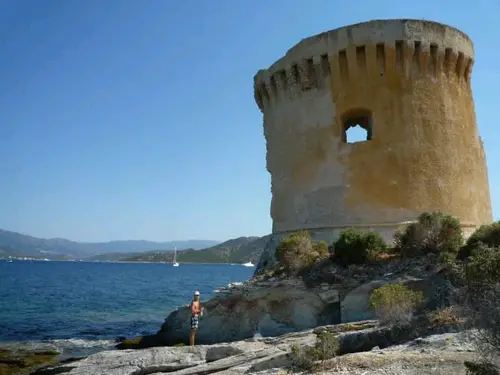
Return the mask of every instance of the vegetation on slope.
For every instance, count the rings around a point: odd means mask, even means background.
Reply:
[[[329,254],[314,251],[315,244],[305,232],[297,232],[281,240],[276,252],[277,267],[269,272],[268,276],[283,275],[290,276],[300,274],[306,277],[313,269],[328,268],[333,264],[354,272],[357,265],[367,271],[366,265],[392,261],[403,263],[411,258],[429,259],[444,267],[452,293],[448,295],[444,294],[440,296],[442,306],[437,311],[426,311],[422,309],[423,295],[410,289],[404,284],[387,284],[376,289],[371,294],[370,305],[381,321],[390,326],[395,326],[401,331],[419,329],[423,327],[450,326],[473,329],[467,332],[475,332],[473,341],[481,358],[479,362],[465,362],[468,375],[500,375],[500,222],[482,226],[464,243],[460,222],[457,218],[438,212],[421,214],[416,222],[405,226],[395,233],[394,248],[386,248],[376,233],[367,234],[351,228],[342,233],[339,239],[329,247]],[[309,367],[323,358],[314,348],[306,350],[299,349],[294,352],[298,364],[305,364]],[[313,261],[310,254],[315,254]]]
[[[177,251],[177,261],[181,263],[245,263],[249,261],[253,263],[257,263],[263,251],[265,244],[265,239],[257,237],[239,237],[209,248],[201,250],[188,249]],[[156,251],[154,252],[148,252],[129,257],[122,258],[121,261],[144,262],[172,262],[174,254],[172,251]]]

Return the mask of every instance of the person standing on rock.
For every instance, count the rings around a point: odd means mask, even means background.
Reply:
[[[203,315],[203,311],[204,309],[200,304],[200,293],[199,291],[195,291],[192,303],[191,304],[191,327],[189,341],[190,346],[195,345],[195,338],[196,332],[198,328],[199,320],[200,315]]]

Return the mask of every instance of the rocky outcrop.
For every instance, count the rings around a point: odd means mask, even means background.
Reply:
[[[372,290],[387,283],[403,282],[413,289],[423,291],[426,298],[426,308],[433,309],[446,300],[450,287],[445,273],[435,266],[436,259],[430,256],[416,259],[394,262],[376,266],[366,265],[343,267],[330,263],[320,265],[302,278],[268,278],[260,276],[245,283],[232,284],[219,290],[214,298],[203,303],[207,310],[207,314],[201,318],[197,338],[198,344],[210,344],[247,339],[256,335],[269,337],[312,328],[321,325],[357,321],[375,318],[369,307],[369,300]],[[154,345],[173,345],[187,342],[190,325],[190,310],[185,306],[176,310],[169,315],[158,333],[149,341]]]
[[[313,288],[307,288],[303,281],[299,279],[279,280],[253,280],[246,283],[235,283],[219,290],[216,297],[203,304],[208,312],[201,318],[196,341],[201,344],[241,340],[253,337],[257,335],[266,336],[276,336],[290,332],[303,330],[322,325],[340,323],[340,307],[338,291],[335,287],[325,283]],[[187,335],[190,329],[190,308],[186,306],[176,310],[168,316],[157,336],[163,345],[173,345],[187,340]]]
[[[325,362],[322,366],[323,370],[318,373],[323,374],[350,375],[449,375],[466,375],[465,361],[477,360],[478,356],[474,351],[473,346],[465,340],[463,335],[454,333],[448,334],[433,335],[425,338],[419,338],[403,344],[383,349],[376,347],[366,352],[361,352],[340,356]]]
[[[341,303],[341,312],[342,322],[351,322],[374,318],[373,313],[369,306],[369,302],[371,294],[374,290],[386,284],[398,282],[402,283],[409,287],[410,289],[423,292],[426,299],[425,309],[433,310],[449,303],[451,297],[452,289],[451,284],[444,273],[438,272],[430,275],[425,274],[418,278],[411,275],[403,275],[392,279],[390,275],[383,278],[367,282],[346,293]]]
[[[48,364],[55,363],[57,358],[60,353],[52,350],[31,350],[33,351],[22,349],[10,349],[0,348],[0,375],[9,375],[24,374]]]
[[[105,351],[82,359],[37,371],[36,375],[66,374],[71,375],[123,375],[168,374],[179,375],[223,374],[275,374],[287,368],[288,373],[293,373],[294,358],[291,354],[293,346],[311,346],[315,344],[317,333],[327,331],[339,337],[344,352],[366,350],[371,352],[344,355],[325,362],[321,366],[331,374],[375,374],[382,369],[406,369],[396,373],[401,375],[426,374],[464,374],[463,360],[474,360],[474,354],[469,344],[458,334],[444,334],[411,341],[406,344],[383,349],[374,345],[377,341],[366,341],[371,347],[356,347],[351,344],[372,337],[389,337],[379,332],[386,332],[388,328],[377,328],[374,322],[368,321],[355,325],[351,324],[321,327],[311,330],[283,335],[279,337],[255,339],[230,343],[189,347],[165,347],[140,350]],[[428,372],[439,365],[439,369],[445,369],[449,372]],[[358,332],[347,332],[351,330]]]

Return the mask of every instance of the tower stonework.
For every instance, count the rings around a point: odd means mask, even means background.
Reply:
[[[493,221],[485,155],[477,127],[471,87],[471,74],[474,61],[474,49],[470,38],[459,30],[439,23],[417,20],[378,20],[347,26],[304,39],[267,69],[258,71],[254,79],[255,99],[264,116],[264,130],[267,148],[267,168],[271,175],[273,236],[306,228],[331,241],[344,229],[351,226],[380,232],[388,241],[392,239],[393,231],[403,223],[415,220],[420,213],[435,210],[460,217],[467,235],[479,225]],[[367,141],[346,143],[346,130],[356,124],[367,130]]]

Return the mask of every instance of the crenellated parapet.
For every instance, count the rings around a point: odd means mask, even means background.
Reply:
[[[401,80],[440,79],[452,79],[469,85],[474,59],[473,45],[469,37],[459,30],[439,23],[419,20],[384,20],[366,22],[337,29],[304,39],[286,53],[286,55],[267,69],[258,71],[254,78],[254,93],[256,101],[261,111],[283,99],[293,100],[314,90],[330,90],[332,85],[339,90],[354,78],[366,75],[367,79],[383,79],[387,76],[397,75]]]
[[[462,223],[470,223],[472,228],[492,221],[491,202],[485,153],[476,123],[475,106],[470,82],[475,50],[469,37],[458,29],[435,22],[397,19],[361,23],[326,32],[302,40],[268,68],[257,72],[254,78],[255,99],[263,115],[263,125],[266,142],[266,167],[270,174],[272,198],[270,210],[275,234],[307,229],[329,233],[329,243],[346,227],[370,228],[389,240],[400,223],[415,220],[422,212],[439,211],[458,217]]]

